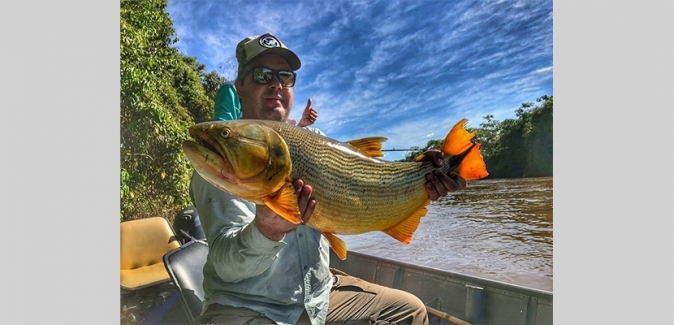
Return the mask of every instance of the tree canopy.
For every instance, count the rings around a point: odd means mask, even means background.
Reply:
[[[552,176],[553,170],[553,117],[553,97],[545,95],[537,99],[538,105],[530,102],[524,103],[515,112],[517,119],[495,120],[493,115],[486,115],[478,128],[468,128],[468,131],[475,133],[475,141],[481,144],[480,148],[489,172],[489,178],[508,178],[546,176]],[[423,152],[430,149],[440,149],[444,140],[431,140],[423,147],[413,147],[413,151],[408,152],[402,161],[410,161]]]
[[[205,73],[205,66],[197,62],[196,58],[183,55],[173,46],[178,40],[171,20],[166,10],[167,0],[148,0],[144,1],[122,0],[120,11],[120,129],[121,133],[120,154],[120,220],[127,220],[159,215],[171,215],[189,204],[188,182],[192,169],[182,151],[182,141],[186,139],[188,127],[196,123],[209,120],[213,112],[213,101],[218,88],[226,81],[215,72]]]

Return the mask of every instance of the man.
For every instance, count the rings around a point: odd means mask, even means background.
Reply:
[[[206,324],[317,324],[331,323],[368,324],[428,324],[428,318],[424,304],[412,294],[370,283],[348,276],[333,276],[329,270],[329,243],[317,230],[303,225],[295,225],[276,215],[264,205],[258,205],[239,199],[217,189],[195,173],[191,181],[192,198],[200,217],[209,246],[209,254],[204,269],[204,282],[205,300],[199,322]],[[239,66],[235,86],[241,102],[242,118],[286,121],[292,108],[296,71],[301,65],[299,58],[273,35],[267,34],[249,37],[238,43],[236,53]],[[455,174],[447,175],[435,170],[427,175],[429,198],[433,200],[466,186],[464,180]],[[316,205],[321,203],[313,200],[311,184],[305,184],[300,180],[293,180],[303,221],[308,221]],[[440,151],[427,151],[426,156],[437,165]]]
[[[235,88],[232,84],[226,83],[221,86],[218,91],[215,99],[214,112],[212,120],[216,121],[237,120],[241,117],[240,101]],[[297,126],[302,127],[306,127],[314,124],[317,119],[318,115],[317,111],[313,108],[311,99],[309,99],[301,118]],[[287,119],[288,123],[295,125],[296,121],[292,119]]]

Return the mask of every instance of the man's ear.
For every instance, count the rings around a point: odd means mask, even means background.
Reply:
[[[238,96],[241,97],[240,90],[241,86],[242,86],[239,79],[237,79],[239,78],[235,79],[234,85]]]
[[[243,102],[241,96],[241,91],[242,85],[239,79],[237,78],[234,83],[239,103],[239,104],[241,107],[241,116],[243,117],[244,112],[243,107]]]

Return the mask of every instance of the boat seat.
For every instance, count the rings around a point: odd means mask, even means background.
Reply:
[[[168,282],[170,278],[164,266],[163,257],[166,253],[181,246],[168,220],[162,217],[150,217],[141,219],[120,222],[120,285],[123,290],[134,291]]]
[[[203,284],[203,268],[206,262],[208,251],[208,244],[203,240],[192,239],[192,240],[173,250],[165,254],[163,258],[164,264],[169,275],[173,283],[177,289],[181,304],[190,324],[195,324],[196,318],[200,315],[204,298]]]

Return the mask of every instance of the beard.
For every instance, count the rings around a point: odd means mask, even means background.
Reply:
[[[289,111],[288,110],[277,107],[270,108],[266,107],[262,107],[259,111],[258,118],[266,120],[279,121],[285,121],[289,115]]]
[[[284,121],[288,118],[291,108],[287,98],[284,98],[277,101],[265,99],[276,95],[276,92],[266,94],[260,99],[260,102],[257,106],[258,116],[265,120]]]
[[[241,98],[241,102],[242,118],[247,119],[256,119],[276,121],[286,121],[290,114],[292,103],[292,94],[280,95],[275,89],[253,97],[243,96]],[[248,97],[249,101],[245,101],[246,97]],[[275,100],[271,98],[277,98]]]

